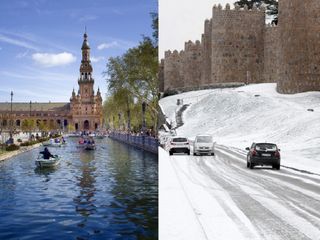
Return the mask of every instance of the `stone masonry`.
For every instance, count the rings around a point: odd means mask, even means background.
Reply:
[[[255,8],[248,10],[247,6],[243,9],[236,5],[233,10],[228,3],[223,10],[222,5],[214,6],[212,10],[212,18],[204,22],[204,32],[201,37],[201,41],[192,42],[188,40],[183,51],[166,51],[162,64],[161,90],[165,91],[192,89],[197,89],[229,83],[254,83],[277,82],[277,90],[282,93],[294,93],[315,90],[320,90],[320,48],[318,47],[320,38],[320,26],[319,22],[320,16],[320,2],[316,0],[279,0],[279,22],[278,26],[265,25],[265,7]]]

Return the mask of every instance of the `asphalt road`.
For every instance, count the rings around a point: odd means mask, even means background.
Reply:
[[[280,171],[265,167],[258,167],[252,170],[246,168],[245,155],[223,146],[217,146],[215,156],[197,156],[175,155],[170,157],[170,162],[178,178],[186,197],[194,212],[195,217],[203,230],[206,239],[270,239],[274,240],[281,239],[292,240],[313,239],[320,239],[320,176],[281,167]]]

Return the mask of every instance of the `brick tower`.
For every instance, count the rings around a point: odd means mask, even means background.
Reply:
[[[85,32],[83,42],[81,50],[82,50],[82,58],[80,68],[80,76],[78,80],[79,90],[76,96],[74,89],[70,100],[71,104],[71,112],[74,125],[76,130],[85,131],[92,131],[96,130],[101,127],[102,119],[102,100],[99,88],[95,96],[94,89],[94,79],[92,75],[93,70],[90,59],[90,49],[89,44],[87,39],[88,37]]]

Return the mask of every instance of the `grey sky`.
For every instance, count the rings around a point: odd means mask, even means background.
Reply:
[[[159,0],[159,52],[160,58],[163,58],[165,50],[182,50],[184,46],[184,42],[190,40],[194,41],[200,39],[203,32],[205,19],[211,18],[213,5],[220,3],[223,7],[229,2],[233,7],[233,3],[237,0]]]

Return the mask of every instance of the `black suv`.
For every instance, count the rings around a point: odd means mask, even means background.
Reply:
[[[274,168],[278,170],[280,169],[280,148],[279,150],[276,144],[268,143],[253,143],[250,149],[249,146],[245,149],[249,151],[247,155],[247,168],[253,169],[255,165],[270,165]]]

